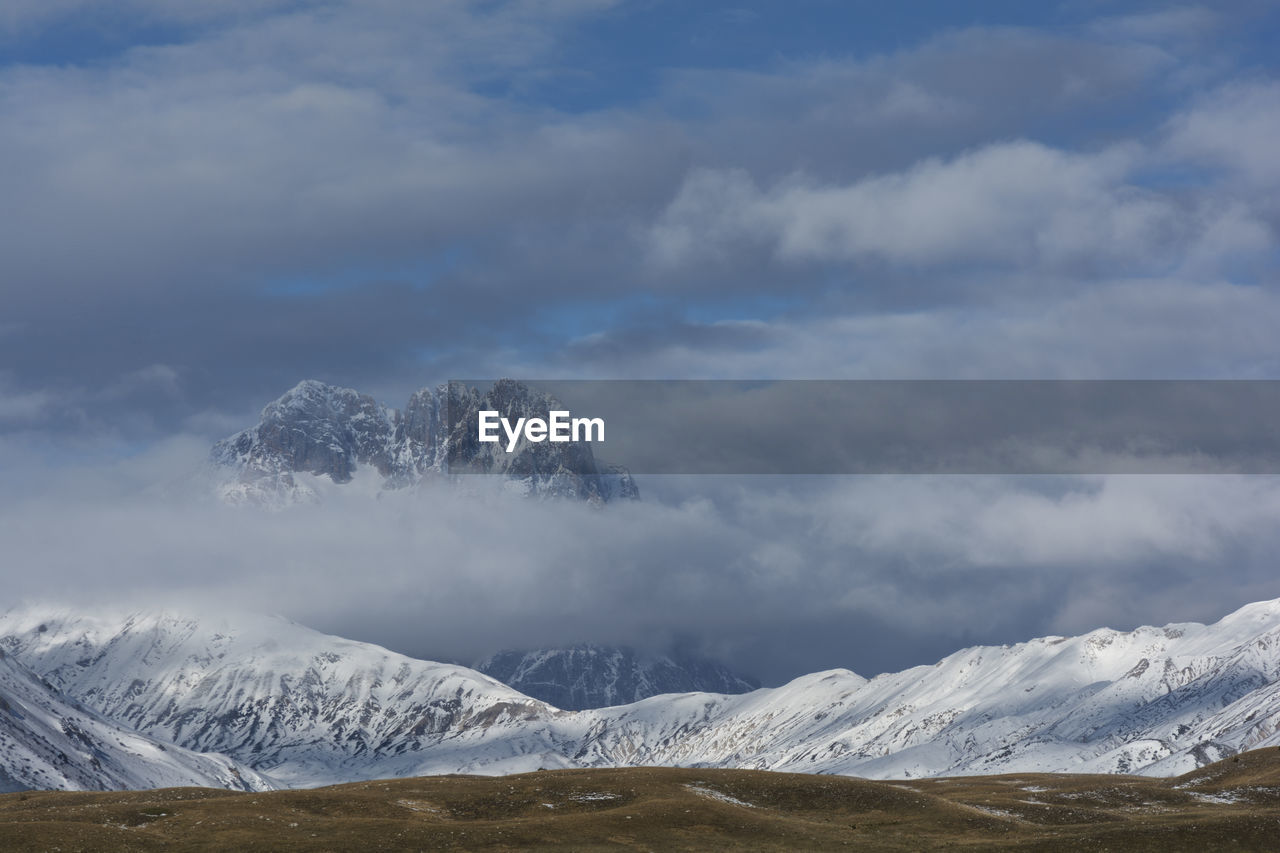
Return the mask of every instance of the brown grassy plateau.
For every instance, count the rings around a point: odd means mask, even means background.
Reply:
[[[356,783],[318,789],[249,794],[194,788],[96,793],[42,791],[0,796],[0,850],[235,850],[239,851],[460,849],[465,850],[914,850],[1174,851],[1280,850],[1280,749],[1248,752],[1178,778],[1034,774],[880,782],[850,778],[750,771],[655,768],[549,771],[505,777],[448,776]]]

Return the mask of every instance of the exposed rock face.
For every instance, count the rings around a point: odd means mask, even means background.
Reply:
[[[450,475],[450,468],[504,475],[527,494],[602,501],[639,498],[634,481],[623,467],[599,465],[586,442],[520,444],[510,455],[497,445],[480,443],[470,427],[479,409],[497,409],[512,417],[546,417],[550,409],[563,408],[554,398],[512,380],[500,380],[487,393],[455,384],[415,391],[403,411],[390,408],[359,392],[307,379],[265,408],[258,425],[214,444],[210,457],[221,477],[220,496],[228,502],[281,506],[317,498],[315,491],[295,475],[304,474],[326,477],[338,485],[350,482],[359,467],[376,469],[384,489],[399,489],[415,485],[430,477]]]
[[[386,452],[396,432],[395,413],[380,405],[370,396],[309,380],[303,382],[264,408],[259,424],[215,445],[214,456],[218,461],[239,463],[254,475],[279,475],[303,472],[328,476],[336,483],[348,483],[357,464],[372,464],[385,476],[391,474]]]
[[[530,651],[503,651],[476,664],[476,669],[530,696],[566,710],[580,710],[626,704],[664,693],[705,692],[719,694],[737,694],[749,692],[760,687],[759,681],[735,673],[717,662],[688,655],[646,656],[626,647],[607,647],[585,644],[565,648]]]

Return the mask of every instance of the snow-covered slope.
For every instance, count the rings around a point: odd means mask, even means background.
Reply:
[[[276,786],[252,770],[224,756],[199,754],[148,738],[112,722],[66,698],[11,657],[0,652],[0,792],[35,789],[90,790],[184,786],[218,787],[249,791],[269,790]]]
[[[198,750],[225,752],[291,786],[353,779],[457,771],[501,772],[537,768],[541,760],[488,736],[489,730],[548,715],[551,709],[483,675],[462,667],[414,660],[375,646],[324,635],[278,617],[199,618],[165,613],[90,616],[52,609],[13,610],[0,617],[3,649],[31,665],[54,686],[110,718],[157,738]]]
[[[619,710],[585,752],[607,760],[651,764],[700,764],[851,774],[880,778],[1037,771],[1120,772],[1175,775],[1241,750],[1280,744],[1280,604],[1280,600],[1247,606],[1214,625],[1182,624],[1125,633],[1104,629],[1074,638],[1048,637],[1013,646],[968,648],[935,664],[866,680],[844,669],[806,676],[780,688],[735,697],[691,696],[674,699],[660,697]]]
[[[845,669],[811,674],[777,688],[736,695],[705,693],[664,694],[623,706],[573,712],[556,709],[466,668],[412,660],[380,648],[322,635],[280,619],[210,619],[157,614],[115,618],[23,608],[0,616],[1,645],[64,692],[114,720],[193,749],[221,751],[292,785],[443,772],[501,773],[545,767],[648,765],[736,767],[861,775],[876,778],[1034,771],[1121,772],[1175,775],[1237,751],[1280,743],[1280,601],[1250,605],[1213,625],[1181,624],[1123,632],[1103,629],[1075,638],[1048,637],[1013,646],[968,648],[937,663],[867,680]]]
[[[631,648],[580,644],[569,647],[528,651],[503,651],[477,663],[474,668],[526,694],[563,709],[577,710],[627,704],[659,694],[697,691],[737,694],[760,688],[758,682],[735,673],[719,663],[689,654],[644,655]]]

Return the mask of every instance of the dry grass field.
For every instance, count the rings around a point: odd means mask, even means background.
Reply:
[[[1280,849],[1280,749],[1250,752],[1176,779],[1036,774],[882,782],[836,777],[748,771],[647,768],[539,772],[509,777],[450,776],[358,783],[313,790],[246,794],[200,788],[103,793],[33,792],[0,796],[0,849],[54,851],[138,850],[339,851],[441,849],[476,850],[861,850],[1212,851]]]

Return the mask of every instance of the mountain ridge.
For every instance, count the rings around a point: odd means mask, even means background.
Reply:
[[[631,704],[580,711],[557,709],[465,667],[416,660],[364,643],[323,635],[284,620],[143,614],[121,617],[27,608],[0,614],[0,646],[57,688],[111,719],[190,748],[223,752],[291,786],[311,786],[336,781],[452,772],[501,774],[546,768],[671,765],[832,773],[882,779],[1019,772],[1097,772],[1173,776],[1247,749],[1280,744],[1280,605],[1280,600],[1245,606],[1211,625],[1181,623],[1123,631],[1100,629],[1075,637],[1043,637],[1008,646],[979,646],[958,651],[937,662],[868,679],[843,668],[808,674],[781,686],[735,695],[693,692],[653,696]]]

